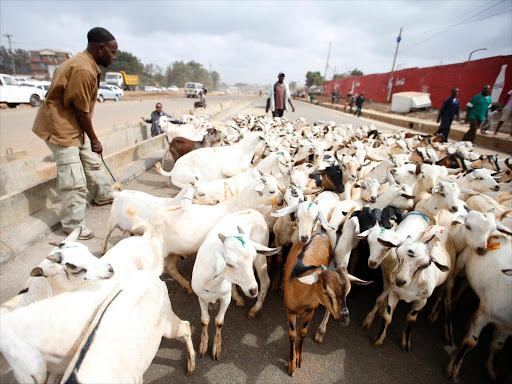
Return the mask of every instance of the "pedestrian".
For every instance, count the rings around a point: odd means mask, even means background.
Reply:
[[[469,141],[474,142],[476,135],[478,129],[482,123],[486,119],[487,111],[491,104],[491,98],[489,95],[491,89],[489,85],[483,86],[482,93],[476,95],[467,103],[466,108],[467,113],[466,114],[465,122],[469,121],[470,129],[466,133],[462,139],[462,141]]]
[[[494,134],[496,135],[503,124],[505,122],[510,118],[512,110],[512,90],[510,90],[505,97],[505,106],[503,109],[502,115],[498,124],[496,127],[496,130]],[[512,136],[512,131],[511,129],[510,135]]]
[[[290,92],[288,84],[284,82],[285,75],[282,71],[278,75],[278,81],[272,86],[270,88],[268,95],[266,107],[266,114],[271,109],[273,117],[283,117],[284,111],[287,110],[287,101],[292,108],[292,112],[295,112],[295,108],[292,104],[290,97]]]
[[[349,100],[350,113],[352,113],[352,110],[355,103],[356,99],[354,95],[350,95]]]
[[[438,115],[437,119],[437,123],[441,122],[441,123],[435,135],[441,135],[443,143],[448,141],[450,127],[455,116],[458,121],[460,117],[460,100],[457,98],[459,90],[458,88],[451,89],[451,96],[444,100]]]
[[[113,202],[111,186],[103,169],[100,158],[103,148],[95,133],[92,122],[92,117],[99,87],[101,71],[98,65],[108,67],[116,58],[118,45],[113,35],[104,28],[97,27],[90,30],[87,35],[88,44],[86,50],[67,60],[55,69],[52,81],[46,96],[39,108],[32,131],[43,140],[52,152],[57,166],[57,183],[61,204],[59,216],[63,231],[68,234],[76,228],[82,228],[78,239],[85,240],[93,238],[95,234],[85,226],[86,193],[89,191],[97,205],[104,205]]]
[[[314,99],[314,95],[311,91],[311,93],[309,93],[309,96],[310,104],[312,104]]]
[[[331,105],[333,105],[336,98],[336,94],[337,94],[336,90],[333,90],[331,97]]]
[[[357,98],[355,102],[356,104],[356,109],[354,115],[354,116],[357,114],[359,118],[361,116],[361,112],[362,110],[363,104],[366,100],[364,96],[365,92],[363,91]]]
[[[155,110],[151,114],[151,116],[148,120],[144,117],[140,117],[143,121],[151,125],[151,136],[154,137],[160,135],[164,133],[161,129],[159,125],[159,121],[161,116],[166,116],[170,118],[170,122],[174,124],[184,124],[183,121],[174,118],[170,115],[166,113],[162,110],[162,105],[159,101],[155,106]]]
[[[198,108],[206,108],[207,106],[206,95],[208,91],[206,87],[203,86],[202,90],[198,93],[199,101],[195,102],[194,105],[194,110],[190,112],[193,115]]]
[[[501,111],[498,105],[494,104],[493,103],[487,113],[486,120],[482,123],[480,127],[480,131],[482,134],[486,134],[488,129],[492,131],[494,127],[493,124],[493,118]]]
[[[336,94],[336,104],[339,104],[339,100],[341,99],[342,95],[340,90],[338,90]]]

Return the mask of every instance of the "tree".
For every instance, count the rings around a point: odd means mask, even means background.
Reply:
[[[116,55],[116,59],[108,69],[101,67],[104,79],[104,74],[108,71],[124,71],[128,74],[133,75],[144,75],[145,71],[145,67],[138,57],[128,52],[119,50]]]
[[[297,87],[297,82],[293,81],[292,80],[289,84],[289,88],[292,89],[296,89]]]
[[[13,53],[14,60],[15,64],[16,74],[31,74],[30,56],[30,52],[20,49],[16,49]],[[6,47],[2,46],[0,48],[0,73],[14,73],[12,66],[11,56],[9,51]]]
[[[359,76],[365,74],[362,71],[357,68],[355,68],[350,72],[350,76]]]
[[[219,89],[220,77],[219,73],[215,71],[211,71],[213,72],[210,72],[212,86],[212,90],[217,90]]]
[[[306,75],[306,86],[309,87],[313,85],[322,85],[324,80],[319,71],[314,72],[308,71]]]
[[[333,79],[341,79],[349,77],[347,74],[348,73],[344,73],[340,74],[335,74],[333,77]]]

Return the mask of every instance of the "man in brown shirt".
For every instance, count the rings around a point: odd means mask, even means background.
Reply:
[[[296,112],[291,102],[290,95],[290,91],[288,85],[284,82],[285,74],[281,72],[278,75],[278,80],[270,89],[268,95],[266,107],[266,114],[271,109],[273,117],[283,117],[284,111],[287,110],[287,106],[288,102],[292,108],[292,112]]]
[[[41,104],[32,129],[34,133],[44,140],[54,155],[57,167],[57,179],[59,195],[61,199],[61,209],[59,214],[63,231],[67,233],[78,227],[82,228],[79,239],[86,240],[95,236],[85,225],[86,194],[88,189],[98,206],[113,202],[111,186],[102,167],[99,156],[102,152],[103,148],[94,131],[91,120],[97,96],[101,72],[98,65],[108,67],[115,59],[118,46],[114,37],[106,29],[98,27],[89,31],[87,49],[66,61],[55,70],[51,85],[44,100]]]

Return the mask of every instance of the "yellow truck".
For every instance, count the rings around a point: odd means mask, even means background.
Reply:
[[[105,78],[107,84],[115,85],[122,89],[127,90],[137,90],[139,82],[139,75],[129,75],[124,71],[120,71],[118,72],[107,72]]]

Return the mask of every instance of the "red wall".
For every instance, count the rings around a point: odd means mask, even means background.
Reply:
[[[444,100],[450,96],[451,88],[459,88],[459,97],[461,101],[461,108],[476,94],[481,92],[482,86],[487,85],[493,86],[504,64],[508,64],[505,76],[505,85],[500,98],[501,103],[507,92],[512,89],[512,55],[507,55],[455,64],[431,67],[406,69],[395,72],[392,93],[411,91],[430,93],[432,106],[439,108]],[[374,101],[386,102],[387,89],[390,73],[359,76],[343,79],[338,79],[324,82],[323,89],[325,95],[331,95],[336,83],[345,98],[352,86],[355,81],[354,94],[365,91],[365,97]]]

